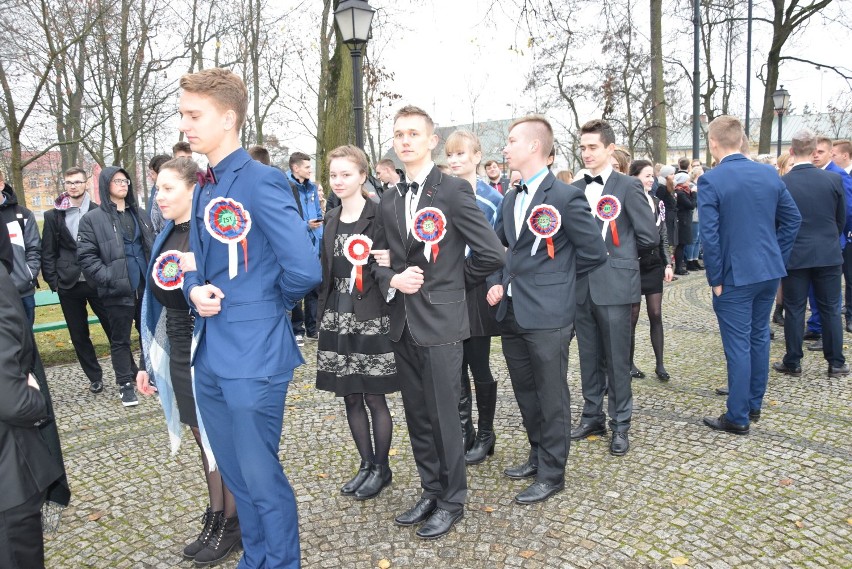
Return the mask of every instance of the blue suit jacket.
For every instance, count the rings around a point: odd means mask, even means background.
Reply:
[[[842,180],[845,196],[845,201],[846,205],[845,210],[846,219],[844,228],[840,237],[841,248],[845,248],[846,244],[852,240],[852,176],[842,168],[838,166],[832,161],[825,167],[825,171],[834,172],[840,175]]]
[[[195,253],[197,270],[185,274],[184,292],[188,300],[192,288],[209,282],[221,289],[224,295],[221,313],[208,318],[196,318],[196,332],[199,336],[199,348],[203,345],[218,374],[225,378],[264,377],[288,372],[304,362],[295,342],[287,312],[294,303],[319,284],[321,277],[320,265],[299,214],[289,185],[280,171],[252,160],[246,151],[241,148],[232,153],[213,169],[218,183],[196,188],[193,198],[193,214],[189,248]],[[251,216],[252,226],[247,236],[248,271],[245,267],[244,247],[238,246],[238,272],[235,278],[229,278],[228,246],[212,237],[204,225],[204,211],[207,204],[217,197],[226,197],[238,201]]]
[[[724,285],[743,286],[786,276],[786,266],[801,220],[801,216],[786,187],[772,166],[755,163],[738,153],[725,157],[718,166],[698,178],[698,199],[700,231],[704,254],[707,282],[712,286]]]

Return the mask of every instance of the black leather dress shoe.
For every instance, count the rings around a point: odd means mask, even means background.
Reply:
[[[761,416],[761,410],[750,410],[749,413],[749,420],[753,422],[755,422],[759,420]]]
[[[715,393],[718,395],[727,396],[729,393],[729,389],[726,387],[715,388]]]
[[[735,424],[726,419],[724,414],[717,418],[707,417],[703,419],[704,424],[712,429],[739,435],[745,435],[749,434],[749,425],[745,425],[743,426]]]
[[[852,321],[847,321],[845,327],[846,332],[848,332],[852,333]]]
[[[597,423],[588,423],[582,422],[576,427],[570,431],[571,440],[581,440],[593,435],[605,435],[607,431],[604,425]]]
[[[820,338],[820,340],[816,340],[807,344],[806,349],[809,351],[819,352],[823,351],[823,342]]]
[[[412,508],[395,518],[395,524],[402,526],[409,526],[421,523],[428,519],[437,506],[437,500],[432,498],[421,498]]]
[[[349,495],[353,495],[368,477],[371,471],[371,462],[362,460],[358,471],[355,476],[344,484],[341,489],[341,494],[349,496]]]
[[[538,466],[527,462],[517,466],[504,469],[504,474],[508,477],[514,479],[523,479],[535,476],[538,471]]]
[[[550,485],[543,482],[536,481],[527,488],[514,497],[516,502],[523,505],[528,505],[546,500],[564,489],[564,481],[557,485]]]
[[[655,373],[658,379],[662,381],[670,381],[670,375],[663,366],[661,366],[655,369]]]
[[[447,534],[455,523],[464,517],[464,513],[463,509],[456,513],[452,513],[442,508],[436,508],[428,519],[416,532],[417,537],[424,539],[436,539],[442,537]]]
[[[772,369],[780,373],[788,375],[795,377],[800,377],[802,373],[802,369],[799,365],[794,368],[789,367],[782,362],[773,362]]]
[[[613,432],[610,447],[610,453],[615,456],[623,456],[629,451],[629,442],[627,433],[623,432]]]
[[[686,269],[680,268],[682,269],[676,269],[674,273],[677,275],[684,276],[689,275],[689,273]]]
[[[632,378],[642,379],[646,377],[645,373],[640,370],[634,366],[631,369],[630,374]]]
[[[807,331],[803,336],[803,340],[809,341],[812,340],[819,340],[821,339],[821,335],[822,334],[811,331]]]
[[[839,377],[849,375],[850,371],[848,364],[843,364],[842,366],[838,367],[833,366],[829,365],[828,372],[828,377]]]
[[[96,394],[103,392],[104,387],[103,382],[99,380],[96,380],[90,383],[89,389],[91,393]]]

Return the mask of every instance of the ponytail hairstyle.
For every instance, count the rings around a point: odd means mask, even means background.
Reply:
[[[185,182],[189,187],[194,187],[197,182],[197,178],[196,174],[199,170],[197,163],[192,158],[184,157],[179,157],[168,160],[160,166],[159,171],[168,169],[176,172],[181,180]]]

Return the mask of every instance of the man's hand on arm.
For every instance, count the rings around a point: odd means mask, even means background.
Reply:
[[[217,287],[211,284],[208,284],[194,287],[190,292],[190,299],[200,316],[205,317],[216,316],[221,310],[221,299],[225,297],[221,290]]]
[[[419,291],[424,282],[423,271],[420,267],[412,266],[391,278],[390,287],[399,291],[405,294],[413,294]]]
[[[490,306],[494,306],[498,304],[503,298],[504,292],[503,286],[498,284],[491,287],[487,292],[486,299]]]

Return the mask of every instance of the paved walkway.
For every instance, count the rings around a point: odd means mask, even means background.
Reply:
[[[801,379],[771,374],[763,417],[747,437],[714,433],[700,423],[703,416],[720,414],[725,402],[712,391],[725,383],[722,350],[703,273],[682,278],[666,289],[663,309],[666,328],[666,364],[674,379],[665,385],[652,378],[634,381],[635,405],[630,454],[622,458],[610,457],[606,438],[572,444],[564,493],[532,508],[516,505],[511,498],[526,485],[502,476],[503,468],[526,459],[527,445],[497,339],[491,361],[500,385],[496,452],[492,460],[468,470],[469,498],[465,518],[449,536],[436,542],[420,542],[412,529],[395,527],[391,519],[418,499],[419,488],[398,394],[390,398],[395,427],[392,456],[394,484],[373,501],[359,502],[339,496],[339,486],[356,470],[358,461],[341,402],[313,388],[313,365],[299,368],[289,396],[280,455],[299,502],[303,567],[330,568],[674,567],[852,567],[852,391],[849,379],[827,379],[821,354],[806,352]],[[48,568],[151,568],[192,567],[179,556],[182,546],[196,534],[206,501],[199,456],[189,434],[176,457],[169,458],[167,437],[158,402],[150,399],[126,411],[120,404],[114,384],[100,396],[90,395],[79,366],[62,366],[48,370],[74,498],[57,533],[46,540]],[[654,368],[644,315],[638,329],[637,365],[648,373]],[[575,421],[582,402],[574,343],[569,378]],[[772,359],[782,356],[783,340],[773,342]],[[305,358],[313,363],[315,346],[307,344]],[[234,555],[222,567],[236,567]]]

